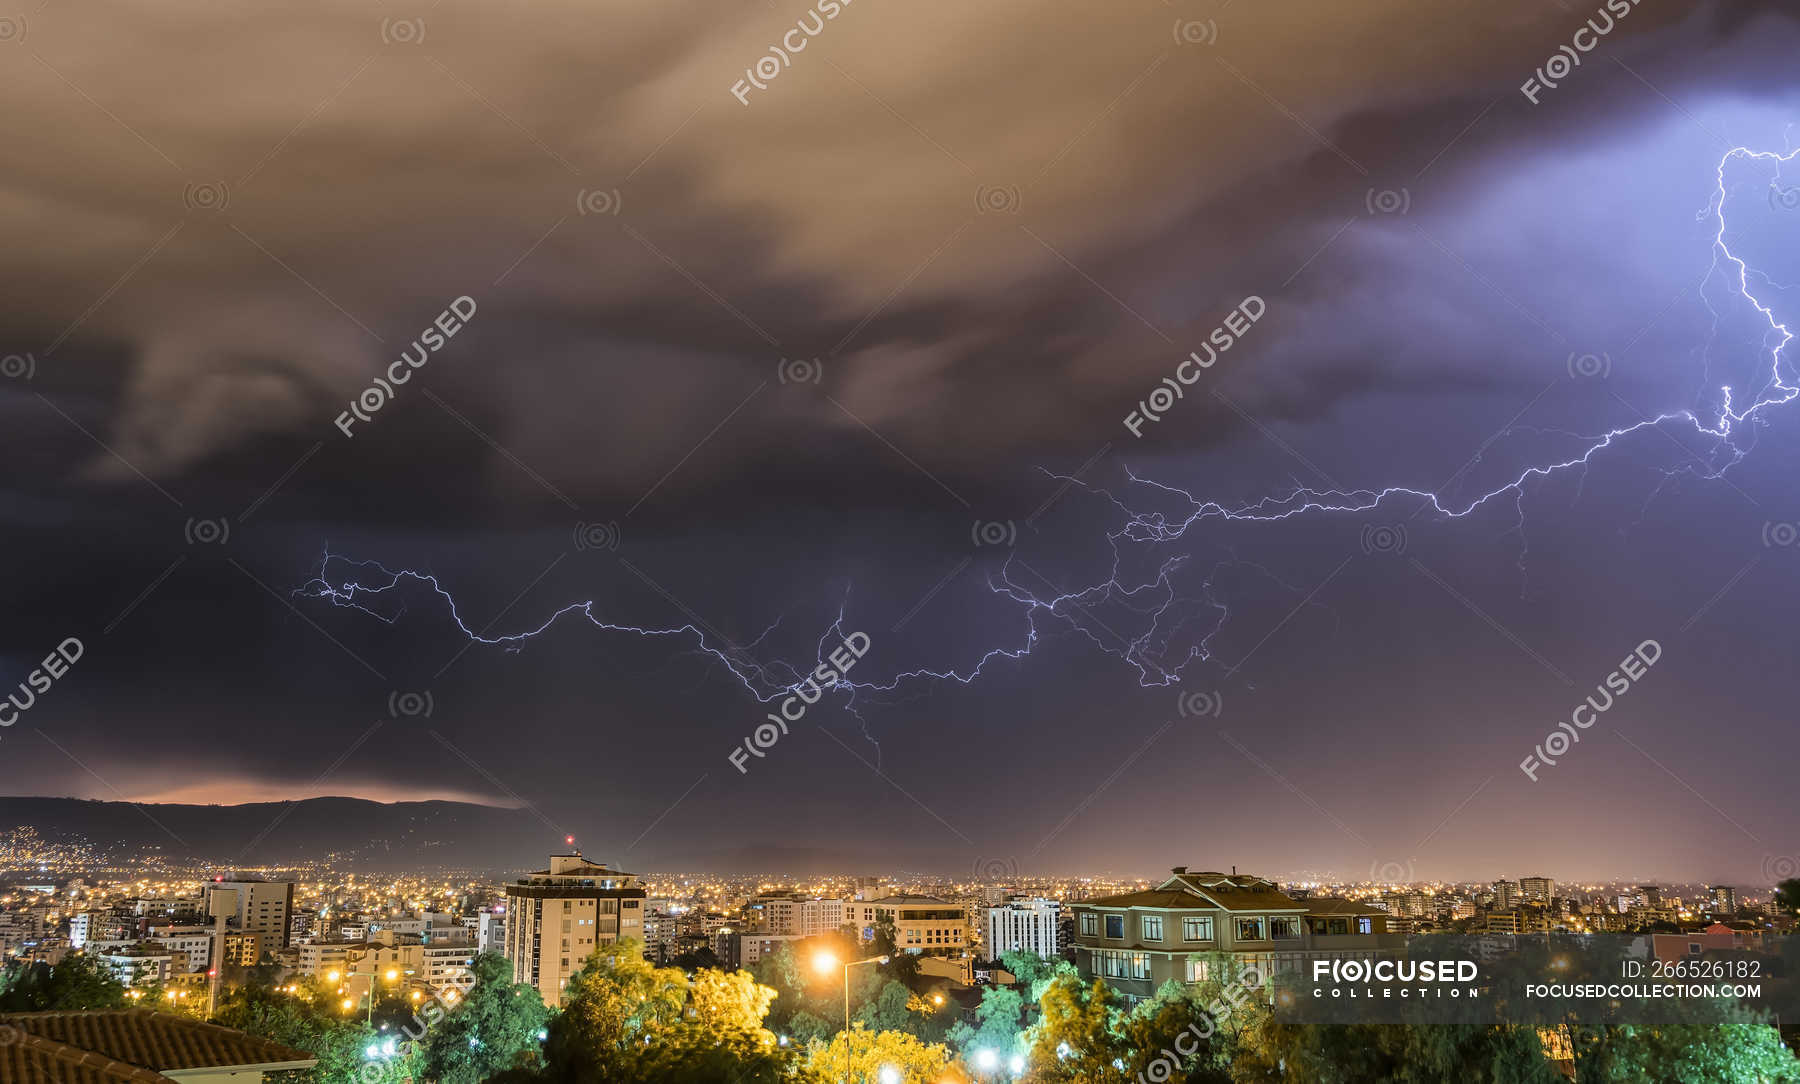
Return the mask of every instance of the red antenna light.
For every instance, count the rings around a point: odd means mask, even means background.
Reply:
[[[566,844],[572,846],[574,842],[574,837],[571,835],[567,835],[565,839]]]

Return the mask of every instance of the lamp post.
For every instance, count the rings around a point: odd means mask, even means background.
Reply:
[[[845,1019],[844,1028],[845,1051],[844,1060],[844,1084],[849,1083],[850,1047],[851,1038],[850,1021],[850,997],[848,973],[851,967],[866,964],[886,964],[892,958],[886,954],[873,957],[841,963],[841,968],[844,990]],[[836,955],[827,950],[821,950],[814,958],[814,969],[823,975],[840,968],[840,963]]]

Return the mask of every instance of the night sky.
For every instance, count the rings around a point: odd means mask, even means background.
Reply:
[[[1791,348],[1771,381],[1779,325],[1800,327],[1800,161],[1730,155],[1800,147],[1800,25],[1780,5],[1653,2],[1629,10],[1555,86],[1522,91],[1599,5],[1134,3],[664,4],[194,5],[54,2],[0,19],[0,297],[0,517],[0,697],[69,636],[86,651],[0,739],[4,793],[223,803],[332,794],[533,806],[542,816],[521,865],[575,834],[589,855],[639,870],[754,868],[1152,874],[1173,864],[1362,878],[1621,877],[1765,884],[1800,865],[1794,796],[1800,418]],[[870,640],[855,670],[741,773],[730,761],[790,682],[851,631]],[[1648,639],[1662,655],[1535,783],[1519,764]],[[367,420],[342,416],[454,301],[476,310]],[[1164,410],[1149,395],[1229,319],[1243,333]]]

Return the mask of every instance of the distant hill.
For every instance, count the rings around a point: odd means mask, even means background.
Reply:
[[[0,797],[0,834],[28,826],[50,844],[82,844],[108,860],[160,855],[172,862],[192,861],[226,868],[327,860],[341,869],[379,871],[458,869],[503,872],[541,864],[547,848],[543,824],[526,811],[448,801],[382,803],[355,798],[321,797],[292,802],[233,805],[147,804],[40,797]]]

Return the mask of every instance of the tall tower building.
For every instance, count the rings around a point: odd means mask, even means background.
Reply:
[[[1521,893],[1519,883],[1502,879],[1492,883],[1494,898],[1493,909],[1500,911],[1508,910],[1515,906],[1519,901]]]
[[[1539,876],[1521,877],[1520,884],[1520,890],[1526,900],[1541,903],[1548,905],[1554,895],[1555,883],[1551,878]]]
[[[290,917],[293,909],[294,884],[290,882],[275,882],[256,879],[236,880],[217,878],[205,885],[205,914],[215,917],[224,917],[229,928],[259,934],[260,950],[271,952],[291,945]]]
[[[1734,886],[1722,885],[1709,886],[1713,911],[1717,914],[1731,915],[1736,913],[1737,908]]]
[[[636,876],[588,861],[578,853],[550,855],[550,866],[506,885],[507,906],[504,934],[505,956],[513,965],[513,981],[537,987],[546,1005],[559,1007],[566,982],[598,947],[627,937],[641,942],[644,936],[644,902],[646,895]]]

